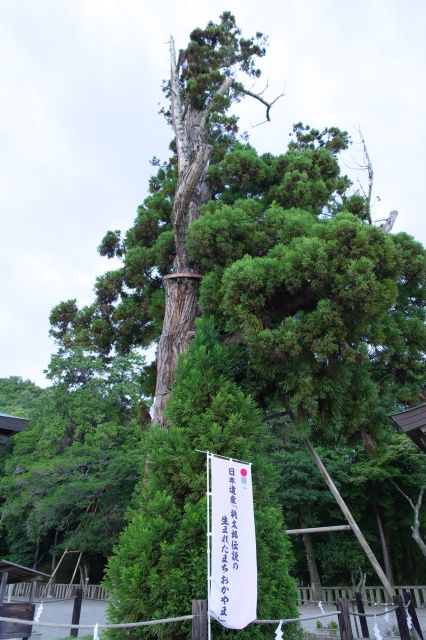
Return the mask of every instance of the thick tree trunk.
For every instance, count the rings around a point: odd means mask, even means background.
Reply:
[[[312,599],[315,601],[321,601],[321,583],[317,564],[313,545],[311,535],[305,532],[302,537],[305,549],[311,585],[312,591]]]
[[[152,415],[153,421],[165,427],[167,423],[165,416],[165,409],[174,377],[178,355],[188,346],[189,339],[193,336],[198,308],[198,297],[200,274],[196,273],[188,258],[185,243],[188,226],[198,217],[200,208],[207,200],[210,194],[205,180],[211,151],[210,145],[200,145],[195,153],[179,172],[180,173],[173,206],[173,224],[176,252],[173,268],[174,273],[164,278],[165,300],[165,312],[162,331],[157,352],[157,373],[155,397]]]
[[[380,512],[376,506],[374,506],[374,510],[376,518],[379,534],[381,544],[384,563],[385,572],[388,578],[389,582],[393,585],[395,584],[392,567],[390,555],[389,548]]]
[[[163,328],[157,352],[157,375],[153,421],[166,427],[164,412],[174,377],[178,355],[188,346],[189,341],[193,334],[198,307],[197,303],[198,299],[199,281],[188,277],[178,277],[164,281],[166,301],[165,315],[163,323]]]
[[[162,331],[157,352],[157,376],[154,402],[151,413],[154,422],[166,428],[165,410],[175,373],[177,359],[179,355],[188,345],[190,339],[193,335],[198,308],[198,296],[200,275],[189,260],[185,245],[188,226],[198,217],[200,208],[210,197],[210,192],[207,182],[207,172],[212,148],[207,142],[207,120],[208,110],[201,111],[196,109],[190,104],[182,104],[174,44],[171,38],[171,77],[170,84],[172,121],[176,139],[178,166],[178,182],[174,199],[172,218],[176,252],[172,274],[164,278],[165,300],[165,312]],[[226,91],[229,87],[228,80],[219,91]]]

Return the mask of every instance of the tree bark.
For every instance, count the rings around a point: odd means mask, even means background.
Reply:
[[[198,299],[199,281],[194,279],[178,277],[164,282],[166,301],[165,314],[162,333],[157,351],[157,375],[153,421],[166,427],[165,410],[175,372],[178,355],[187,347],[194,328],[198,308],[197,303]]]
[[[312,539],[310,534],[304,533],[302,536],[305,549],[311,585],[312,593],[312,599],[315,601],[321,601],[321,583],[317,564]]]
[[[374,505],[374,510],[376,518],[379,534],[381,544],[384,563],[385,572],[388,578],[389,582],[393,585],[395,584],[392,567],[388,544],[383,525],[382,519],[378,508]]]
[[[171,59],[171,74],[170,85],[172,121],[175,134],[178,164],[178,182],[174,199],[172,216],[176,253],[172,273],[164,279],[165,301],[165,312],[162,331],[157,352],[157,374],[155,396],[152,411],[153,422],[167,427],[165,411],[175,373],[178,355],[188,346],[189,341],[193,335],[198,308],[198,296],[200,275],[196,271],[196,267],[190,263],[185,244],[188,226],[198,217],[200,208],[210,197],[210,192],[207,182],[207,172],[212,148],[207,142],[207,121],[208,109],[198,111],[189,102],[182,105],[177,66],[173,39],[171,39],[170,55]],[[228,81],[219,91],[223,93],[230,86]]]

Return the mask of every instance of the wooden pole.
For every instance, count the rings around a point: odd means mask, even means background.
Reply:
[[[397,609],[395,610],[401,640],[410,640],[410,633],[408,627],[406,614],[402,598],[397,595],[393,595],[393,601]]]
[[[64,558],[68,552],[68,549],[65,549],[62,555],[51,576],[45,586],[40,597],[42,601],[44,597],[48,591],[50,595],[50,588],[55,578],[57,572]]]
[[[79,586],[76,590],[76,596],[75,594],[71,625],[78,625],[80,622],[81,608],[82,604],[83,588]],[[78,637],[78,628],[71,628],[70,633],[70,637]]]
[[[341,531],[351,531],[351,525],[335,525],[333,526],[329,526],[309,528],[295,529],[289,529],[285,531],[289,535],[293,535],[317,533],[323,533]]]
[[[411,594],[408,592],[403,592],[403,596],[405,604],[408,605],[407,610],[412,620],[413,626],[419,636],[420,640],[424,640],[424,638],[419,621],[415,607],[412,598]]]
[[[306,437],[306,444],[316,465],[351,527],[379,578],[390,598],[393,598],[396,594],[394,589],[381,567],[367,541],[361,531],[334,483],[327,471],[318,454],[315,450],[310,440]]]
[[[346,599],[336,598],[336,607],[339,612],[338,616],[340,635],[341,640],[354,640],[352,630],[350,619],[348,603]]]
[[[0,604],[3,604],[4,598],[6,591],[7,582],[8,578],[8,572],[4,571],[1,576],[0,589]]]
[[[362,594],[359,592],[355,592],[355,599],[357,607],[358,613],[365,614],[365,609],[364,604],[362,598]],[[369,633],[367,621],[365,616],[361,615],[359,619],[363,638],[369,638]]]
[[[192,603],[192,640],[207,640],[207,604],[206,600],[193,600]]]
[[[79,552],[79,555],[69,584],[67,592],[67,597],[70,597],[72,588],[73,581],[77,572],[82,556],[82,552]]]

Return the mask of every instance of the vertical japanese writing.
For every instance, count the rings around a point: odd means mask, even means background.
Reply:
[[[222,546],[221,550],[222,554],[222,562],[221,569],[222,567],[221,590],[221,610],[220,615],[226,619],[227,613],[227,604],[229,601],[228,593],[229,589],[228,585],[229,579],[227,575],[228,571],[229,540],[229,531],[228,533],[229,522],[227,516],[223,515],[221,519],[222,529]]]
[[[230,466],[228,479],[229,483],[229,489],[231,510],[230,514],[231,520],[231,556],[232,568],[235,572],[239,567],[238,521],[238,510],[236,486],[235,468]]]

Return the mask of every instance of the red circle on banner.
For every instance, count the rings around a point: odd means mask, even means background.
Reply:
[[[247,477],[247,470],[243,468],[240,471],[241,475],[245,477],[246,475]]]

